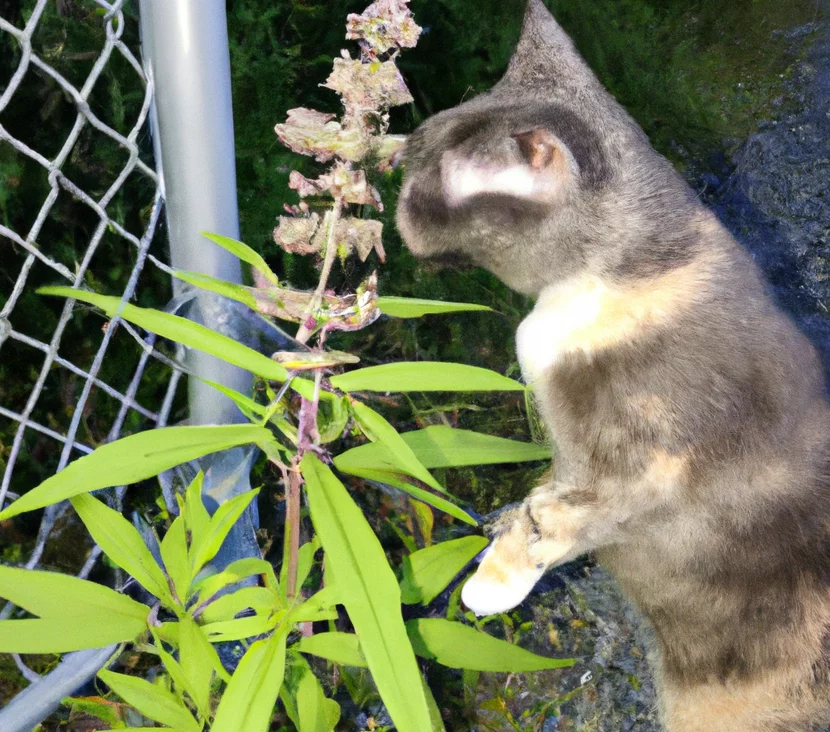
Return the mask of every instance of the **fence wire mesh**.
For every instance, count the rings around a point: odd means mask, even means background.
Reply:
[[[139,62],[137,14],[125,0],[0,0],[0,472],[0,507],[99,444],[142,429],[168,423],[182,373],[154,353],[152,336],[146,338],[117,317],[108,322],[82,305],[34,293],[41,284],[67,284],[121,296],[124,303],[140,294],[142,303],[162,307],[171,294],[169,278],[156,264],[166,248],[160,228],[163,189],[154,165],[148,120],[154,91]],[[76,534],[60,545],[60,537],[73,529],[62,505],[45,510],[41,523],[0,544],[0,558],[31,568],[41,565],[88,576],[100,552]],[[6,604],[0,615],[7,618],[15,609]]]

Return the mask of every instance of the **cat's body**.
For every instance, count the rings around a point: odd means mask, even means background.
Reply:
[[[505,78],[489,93],[430,119],[408,142],[406,179],[397,217],[406,242],[415,253],[426,257],[460,256],[491,270],[513,288],[536,297],[538,302],[517,333],[519,361],[557,446],[552,478],[502,521],[497,540],[461,596],[479,614],[508,609],[521,601],[546,568],[594,550],[655,629],[654,665],[663,722],[669,732],[797,732],[830,725],[830,417],[820,364],[814,349],[772,302],[753,262],[595,79],[540,0],[531,0],[520,44]]]

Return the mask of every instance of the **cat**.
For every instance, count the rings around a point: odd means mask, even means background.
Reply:
[[[522,370],[556,445],[551,478],[498,522],[494,543],[461,594],[465,604],[479,615],[505,611],[520,603],[547,569],[593,551],[655,630],[651,657],[662,724],[670,732],[794,732],[830,724],[830,419],[821,364],[814,348],[773,302],[755,264],[600,83],[541,0],[529,0],[520,40],[505,75],[490,91],[427,119],[406,141],[404,181],[397,211],[397,225],[408,248],[418,257],[464,259],[489,270],[514,289],[537,300],[517,332],[517,351]]]

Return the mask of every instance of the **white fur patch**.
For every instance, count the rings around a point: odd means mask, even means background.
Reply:
[[[542,291],[533,310],[521,323],[517,332],[517,353],[526,383],[535,382],[566,353],[576,350],[584,350],[575,336],[590,329],[599,322],[609,290],[598,278],[575,278],[549,287]]]
[[[511,571],[507,582],[497,582],[480,571],[475,574],[467,581],[462,590],[461,597],[464,604],[468,607],[478,616],[482,616],[505,612],[519,605],[530,592],[544,573],[544,569],[523,569]]]
[[[484,194],[501,194],[519,197],[531,197],[536,191],[536,176],[527,166],[513,165],[506,167],[489,165],[466,160],[445,159],[442,165],[442,183],[448,205],[458,206],[471,197]]]

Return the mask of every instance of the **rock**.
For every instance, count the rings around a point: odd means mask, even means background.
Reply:
[[[513,730],[511,719],[528,726],[521,728],[563,731],[619,732],[626,730],[641,732],[657,732],[654,689],[645,660],[648,629],[632,610],[607,572],[589,562],[568,564],[545,577],[529,599],[512,614],[515,628],[522,629],[518,645],[541,655],[577,658],[573,668],[524,674],[482,674],[477,689],[477,718],[473,730]]]
[[[697,186],[707,204],[713,207],[723,222],[751,253],[769,281],[780,304],[794,316],[806,334],[817,344],[826,365],[830,360],[830,200],[830,106],[830,34],[827,27],[811,23],[788,32],[787,36],[797,43],[810,33],[817,36],[803,61],[796,64],[792,78],[783,83],[782,118],[765,125],[739,148],[732,158],[732,173],[719,187]]]

